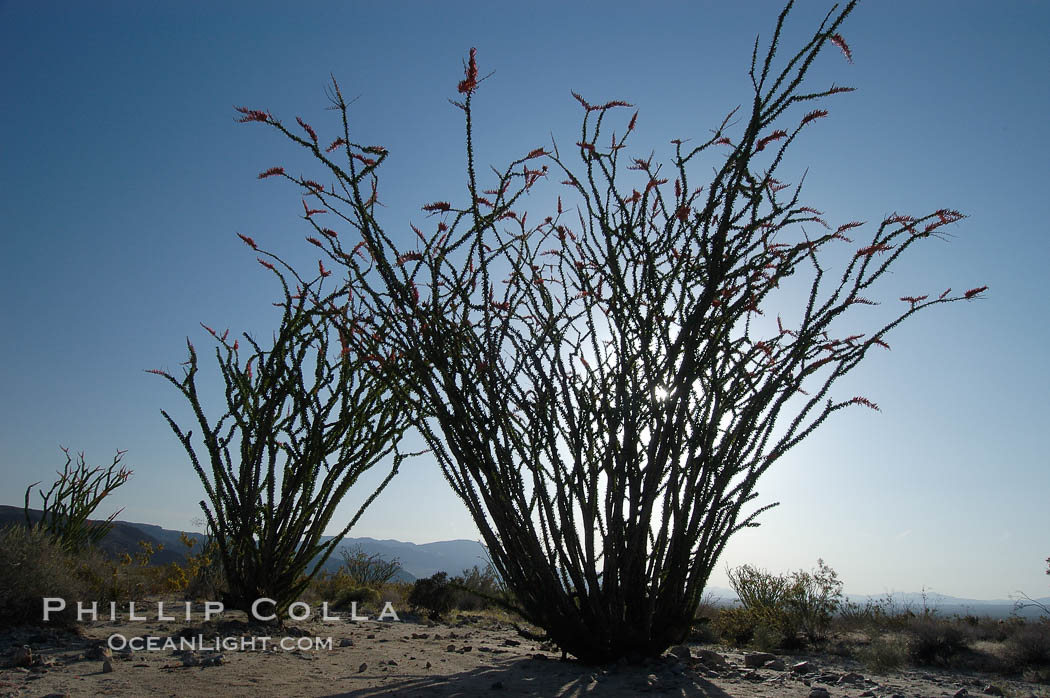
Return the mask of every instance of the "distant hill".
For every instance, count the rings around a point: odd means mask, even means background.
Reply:
[[[403,568],[394,579],[409,582],[442,571],[455,575],[476,565],[482,568],[487,564],[484,547],[475,541],[463,540],[444,541],[419,545],[395,540],[379,540],[367,538],[344,538],[324,566],[325,570],[334,571],[342,565],[341,549],[360,549],[371,556],[377,554],[385,560],[399,559]],[[169,530],[156,525],[118,520],[100,546],[106,553],[114,556],[124,553],[134,554],[140,550],[139,541],[144,541],[153,545],[155,549],[162,543],[165,548],[153,556],[152,563],[160,565],[185,561],[186,548],[179,539],[182,532],[192,539],[202,540],[206,537],[200,532]],[[23,508],[0,504],[0,528],[12,524],[21,525],[25,523]],[[42,515],[42,511],[30,509],[30,517],[37,522]]]
[[[332,557],[338,559],[338,549],[358,547],[368,554],[378,554],[385,559],[399,558],[403,568],[415,578],[428,577],[438,572],[445,571],[451,576],[456,575],[475,566],[484,569],[487,564],[486,550],[479,542],[467,540],[456,540],[419,544],[390,540],[378,540],[371,538],[345,538]]]
[[[153,545],[155,550],[163,543],[164,549],[155,553],[151,560],[153,564],[164,565],[174,562],[185,562],[185,547],[179,541],[179,534],[156,526],[136,524],[120,521],[115,521],[112,529],[100,544],[100,548],[109,555],[117,556],[125,552],[133,555],[141,550],[138,541],[144,541]],[[0,505],[0,528],[10,525],[25,525],[25,516],[23,508],[4,505]],[[29,509],[30,518],[35,522],[40,520],[43,513],[39,510]],[[201,534],[191,534],[202,538]]]

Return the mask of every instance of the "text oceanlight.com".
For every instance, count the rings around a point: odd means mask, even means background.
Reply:
[[[187,637],[127,636],[120,634],[112,634],[107,641],[108,647],[114,651],[130,650],[135,652],[154,651],[184,651],[207,652],[264,651],[276,649],[284,651],[331,651],[333,647],[333,637],[278,637],[262,636],[242,637],[238,636],[222,637],[206,637],[202,635]]]

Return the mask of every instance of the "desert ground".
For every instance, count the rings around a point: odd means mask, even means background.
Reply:
[[[463,615],[452,623],[437,623],[417,618],[324,621],[316,618],[274,629],[247,623],[244,615],[228,612],[204,625],[199,619],[168,621],[103,620],[87,623],[74,632],[52,628],[12,628],[0,632],[0,696],[286,696],[625,696],[644,695],[731,697],[783,696],[926,697],[979,695],[1050,696],[1050,687],[983,675],[907,669],[880,676],[869,673],[857,662],[829,654],[764,656],[715,645],[692,644],[674,648],[662,658],[637,665],[587,666],[563,660],[553,647],[525,638],[505,622],[483,615]],[[122,647],[124,638],[152,638],[158,648],[135,650]],[[256,638],[255,647],[222,648],[219,636],[229,643]],[[196,638],[196,649],[178,649],[181,637]],[[331,647],[306,648],[315,638],[331,639]],[[271,637],[263,648],[261,637]]]

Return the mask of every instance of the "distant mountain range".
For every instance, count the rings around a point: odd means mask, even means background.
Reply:
[[[443,571],[453,576],[477,566],[483,570],[488,563],[484,547],[476,541],[458,540],[419,544],[398,541],[347,537],[343,539],[324,566],[324,570],[333,571],[342,566],[341,549],[359,549],[369,555],[378,555],[385,560],[399,559],[402,569],[394,579],[408,582]],[[184,561],[187,549],[179,539],[182,533],[195,540],[203,540],[205,536],[198,532],[170,530],[156,525],[118,520],[100,546],[107,554],[118,555],[126,552],[132,555],[140,551],[139,541],[152,544],[156,550],[161,543],[164,549],[154,554],[151,562],[160,565]],[[0,527],[12,524],[25,524],[23,508],[0,504]],[[30,516],[35,521],[40,519],[42,512],[30,509]]]
[[[418,544],[393,540],[380,540],[365,537],[344,539],[322,569],[334,571],[342,565],[341,550],[359,549],[369,555],[378,555],[385,560],[399,559],[402,568],[395,579],[409,582],[443,571],[453,576],[477,566],[484,570],[488,559],[484,547],[477,541],[457,540]],[[204,535],[198,532],[184,532],[167,529],[151,524],[115,521],[113,528],[100,545],[108,554],[139,553],[139,541],[150,543],[156,548],[163,543],[163,550],[154,554],[152,562],[159,565],[184,561],[186,549],[179,539],[182,532],[192,539],[203,540]],[[934,592],[895,592],[891,594],[892,609],[920,613],[927,608],[941,615],[970,615],[1004,618],[1013,614],[1015,601],[1009,599],[981,600],[954,597]],[[730,605],[737,602],[737,595],[731,589],[710,585],[704,592],[717,605]],[[25,524],[23,508],[0,505],[0,528],[10,524]],[[885,601],[887,595],[847,595],[850,601],[860,604]],[[1028,608],[1019,610],[1019,616],[1038,617],[1040,609]],[[30,509],[30,517],[38,521],[42,512]],[[1035,600],[1050,607],[1050,597]]]

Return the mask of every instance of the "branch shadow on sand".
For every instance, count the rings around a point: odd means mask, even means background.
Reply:
[[[580,696],[633,696],[643,692],[660,695],[705,698],[732,698],[729,694],[709,681],[690,671],[679,674],[663,671],[653,674],[653,667],[631,666],[606,671],[602,668],[564,661],[525,658],[497,666],[485,666],[456,673],[435,673],[429,676],[408,676],[392,672],[380,680],[382,685],[363,685],[376,683],[375,676],[346,676],[341,679],[341,687],[349,689],[328,694],[325,698],[368,698],[376,696],[428,696],[471,697],[479,695],[538,696],[565,698]]]

